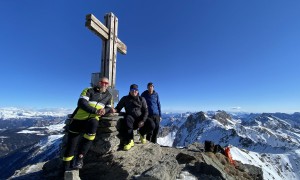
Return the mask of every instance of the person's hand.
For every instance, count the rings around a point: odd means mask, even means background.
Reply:
[[[138,128],[140,128],[144,126],[144,121],[140,121],[138,124]]]
[[[162,120],[162,117],[159,118],[161,123]]]
[[[110,110],[111,113],[116,113],[117,112],[116,109],[112,108]]]
[[[103,116],[106,112],[104,108],[100,109],[98,109],[96,113],[97,113],[97,115]]]

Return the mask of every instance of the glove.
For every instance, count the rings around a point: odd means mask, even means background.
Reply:
[[[138,124],[138,128],[140,128],[144,126],[144,121],[140,121]]]
[[[159,118],[160,122],[162,121],[162,117]]]

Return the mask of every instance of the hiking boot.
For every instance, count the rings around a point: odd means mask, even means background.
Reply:
[[[130,142],[124,146],[124,150],[127,151],[133,147],[134,147],[134,141],[132,140],[130,140]]]
[[[142,144],[145,144],[147,141],[145,135],[143,137],[139,132],[140,138],[140,140]]]
[[[78,156],[76,160],[73,168],[76,169],[82,169],[83,165],[83,156]]]

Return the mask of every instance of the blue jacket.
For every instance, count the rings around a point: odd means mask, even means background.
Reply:
[[[150,95],[148,90],[145,91],[140,95],[145,98],[147,103],[149,115],[151,116],[152,115],[159,115],[161,118],[161,107],[158,93],[155,91],[151,94]]]

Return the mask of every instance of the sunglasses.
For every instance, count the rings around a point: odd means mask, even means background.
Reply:
[[[108,82],[100,81],[101,84],[108,85],[109,83]]]
[[[138,89],[137,88],[134,88],[130,89],[130,91],[138,91]]]

